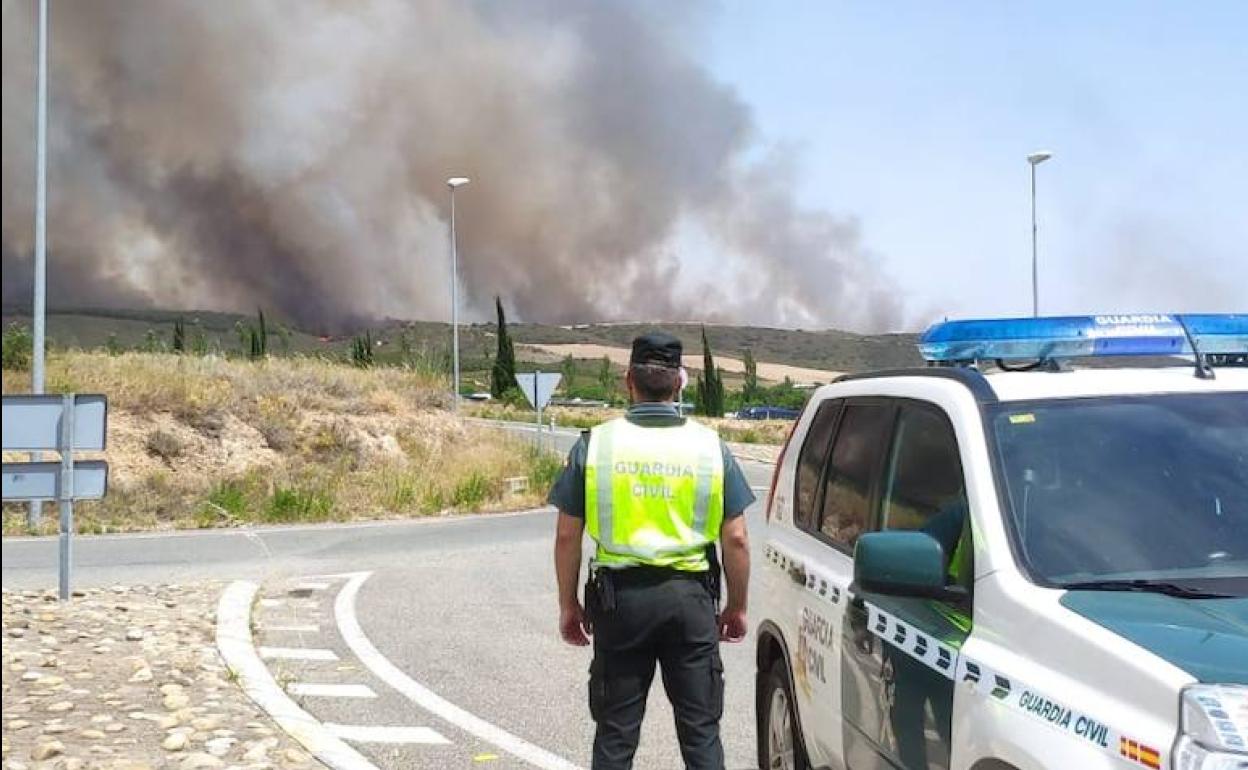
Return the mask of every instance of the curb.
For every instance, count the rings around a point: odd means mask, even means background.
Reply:
[[[258,590],[257,584],[246,581],[235,581],[226,588],[219,601],[217,611],[216,644],[227,666],[238,675],[240,685],[246,694],[287,733],[324,764],[335,770],[380,770],[372,762],[326,729],[324,725],[301,708],[282,690],[256,652],[251,633],[251,609]]]

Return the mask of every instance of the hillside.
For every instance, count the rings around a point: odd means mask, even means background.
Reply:
[[[790,330],[759,327],[710,325],[705,328],[714,353],[738,359],[749,348],[759,362],[835,372],[850,372],[920,365],[913,334],[864,335],[835,330]],[[181,317],[188,325],[188,335],[202,334],[207,345],[225,351],[239,349],[237,325],[254,322],[252,317],[230,313],[83,309],[48,313],[48,335],[55,346],[91,349],[113,345],[121,349],[152,347],[153,338],[167,346],[172,324]],[[521,323],[510,326],[521,363],[547,362],[541,356],[525,358],[525,345],[554,345],[581,344],[625,348],[638,333],[659,327],[681,338],[689,354],[701,354],[701,325],[689,323],[644,324],[640,323],[557,326]],[[395,352],[402,344],[432,360],[449,358],[450,325],[436,322],[389,322],[372,327],[381,354]],[[271,345],[273,352],[325,353],[346,356],[352,335],[324,336],[282,324],[280,319],[268,319],[277,332]],[[461,356],[465,371],[471,371],[494,354],[493,324],[464,324],[460,330]],[[29,315],[7,307],[2,315],[5,326],[15,321],[29,324]]]
[[[110,490],[104,501],[83,503],[76,508],[79,530],[96,532],[171,527],[227,526],[254,522],[277,523],[434,515],[452,511],[514,509],[538,504],[560,461],[502,432],[466,423],[448,412],[447,382],[439,375],[393,367],[366,370],[307,357],[274,357],[261,361],[163,353],[54,351],[48,358],[47,387],[50,392],[99,392],[108,394]],[[28,371],[4,371],[4,393],[28,391]],[[5,533],[24,531],[23,507],[4,505]],[[527,482],[527,489],[516,489],[509,478]]]

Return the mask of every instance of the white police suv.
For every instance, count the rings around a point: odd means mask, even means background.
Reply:
[[[756,568],[758,754],[762,768],[1021,770],[1058,769],[1243,770],[1248,767],[1248,367],[1248,316],[1156,315],[952,322],[933,326],[919,342],[929,368],[848,376],[818,390],[800,417],[777,466],[768,512],[764,563]]]

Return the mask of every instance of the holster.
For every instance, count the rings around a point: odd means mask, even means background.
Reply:
[[[722,592],[722,572],[716,544],[712,542],[706,546],[706,554],[709,566],[706,578],[706,586],[718,613]]]
[[[615,586],[611,570],[591,567],[585,589],[586,604],[592,618],[596,613],[603,614],[614,612],[616,607]]]

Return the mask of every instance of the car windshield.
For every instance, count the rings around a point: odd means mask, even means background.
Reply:
[[[1164,582],[1194,588],[1214,588],[1230,579],[1241,584],[1248,571],[1248,392],[1088,398],[1001,404],[989,417],[996,447],[999,473],[1005,486],[1009,528],[1018,553],[1035,579],[1059,585],[1105,581]]]

